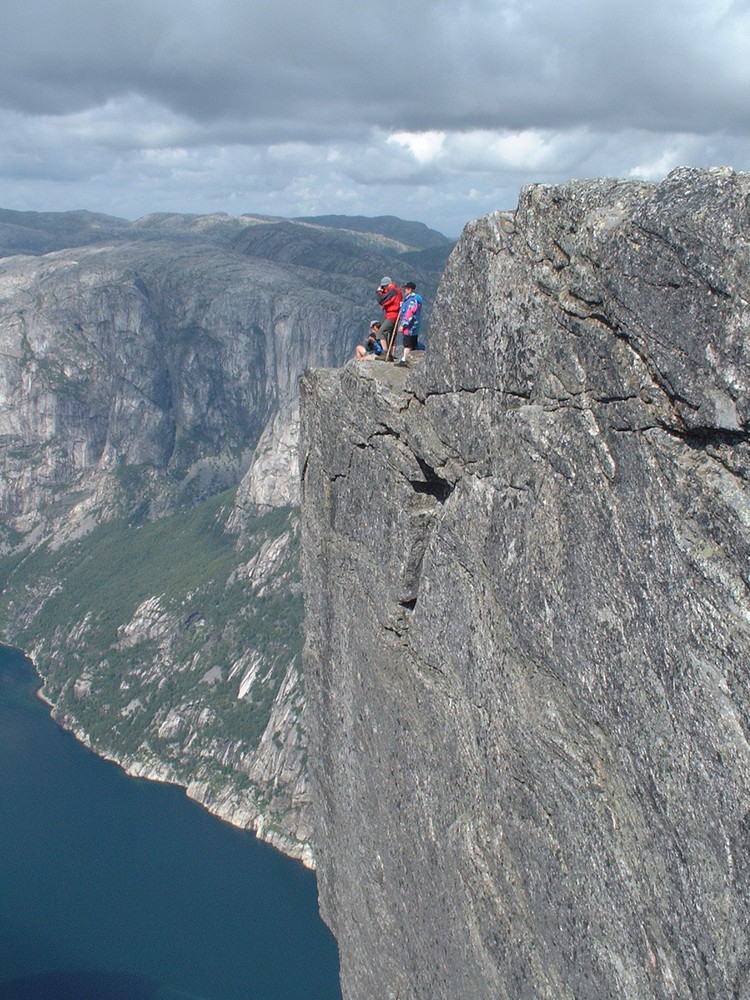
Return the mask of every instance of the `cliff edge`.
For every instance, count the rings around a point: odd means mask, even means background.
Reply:
[[[373,361],[308,373],[302,381],[303,569],[306,609],[305,678],[321,907],[339,943],[346,1000],[713,998],[750,998],[750,446],[750,174],[683,169],[657,185],[603,180],[523,189],[516,213],[495,213],[467,227],[447,266],[432,316],[429,353],[405,373]]]

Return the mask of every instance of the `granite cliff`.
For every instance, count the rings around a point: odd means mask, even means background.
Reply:
[[[325,224],[248,216],[149,216],[134,223],[87,213],[0,213],[0,635],[30,652],[58,719],[101,754],[116,759],[133,773],[181,783],[210,808],[311,863],[305,731],[300,719],[304,697],[299,680],[302,617],[298,559],[298,377],[311,364],[343,364],[378,309],[373,290],[384,273],[411,274],[433,291],[440,271],[424,255],[446,256],[452,242],[418,224],[394,220]]]
[[[307,373],[302,383],[303,569],[307,639],[303,655],[321,906],[339,943],[346,1000],[713,998],[750,998],[750,315],[750,174],[683,169],[658,185],[604,180],[523,189],[516,212],[492,214],[467,227],[447,265],[434,307],[430,351],[405,373],[365,363]]]

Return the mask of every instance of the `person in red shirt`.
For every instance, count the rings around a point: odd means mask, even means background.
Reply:
[[[401,288],[393,282],[392,278],[387,276],[382,278],[377,290],[378,301],[384,313],[384,319],[379,332],[380,339],[385,341],[387,346],[390,343],[394,327],[398,317],[403,298]],[[385,360],[392,361],[394,356],[392,350]]]

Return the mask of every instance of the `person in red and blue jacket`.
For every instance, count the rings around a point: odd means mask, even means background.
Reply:
[[[404,287],[405,297],[401,305],[398,316],[396,326],[397,333],[401,331],[403,339],[403,350],[399,365],[406,365],[408,356],[411,350],[417,350],[419,345],[418,338],[421,325],[422,304],[423,300],[416,292],[416,286],[414,282],[408,282]]]
[[[393,282],[392,278],[387,276],[382,278],[381,282],[377,290],[378,301],[384,313],[384,320],[380,329],[380,339],[389,344],[399,313],[403,298],[401,289]],[[392,360],[393,356],[392,351],[386,360]]]

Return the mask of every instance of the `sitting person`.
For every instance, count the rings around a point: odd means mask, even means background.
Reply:
[[[377,358],[384,354],[387,348],[387,343],[380,339],[380,333],[381,323],[373,320],[370,324],[370,331],[364,345],[357,345],[355,352],[357,360]]]

